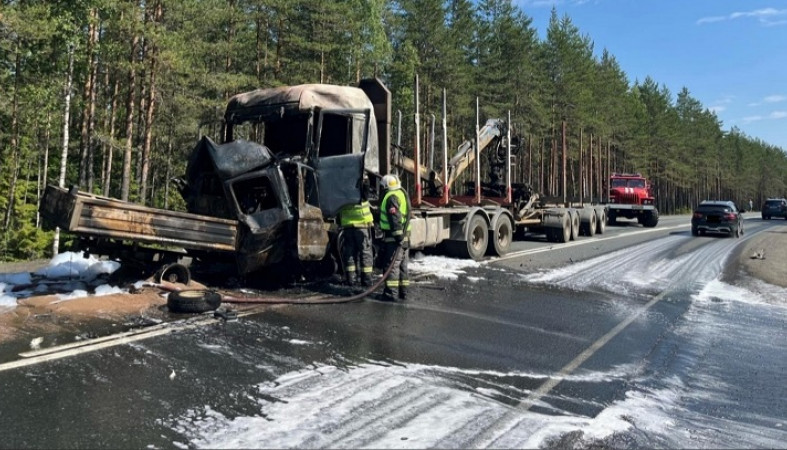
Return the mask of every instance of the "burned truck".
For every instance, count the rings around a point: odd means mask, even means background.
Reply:
[[[305,272],[333,273],[335,269],[336,215],[343,206],[361,201],[365,171],[375,177],[379,164],[378,125],[370,98],[391,95],[382,84],[375,81],[362,84],[365,88],[312,84],[255,90],[231,97],[222,123],[220,144],[206,136],[201,138],[190,155],[185,176],[178,180],[178,188],[187,206],[187,212],[163,210],[53,186],[48,186],[42,201],[41,214],[49,222],[76,236],[77,248],[90,253],[110,256],[142,267],[158,263],[165,268],[186,256],[204,262],[232,260],[239,274],[244,276],[273,267],[282,267],[289,274]]]

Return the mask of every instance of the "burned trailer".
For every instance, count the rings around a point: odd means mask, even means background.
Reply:
[[[191,152],[185,176],[177,180],[178,188],[186,203],[187,212],[168,211],[51,186],[47,188],[41,210],[44,219],[77,236],[77,247],[88,252],[142,265],[188,257],[199,262],[229,261],[236,265],[238,274],[248,275],[261,272],[294,275],[332,274],[336,269],[336,215],[344,205],[360,202],[364,172],[375,171],[379,163],[377,128],[372,102],[360,88],[317,84],[302,85],[257,90],[235,96],[229,101],[222,126],[221,144],[203,136]],[[220,249],[213,243],[216,227],[221,228],[222,238]]]

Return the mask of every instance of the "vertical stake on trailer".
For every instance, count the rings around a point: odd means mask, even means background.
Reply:
[[[442,204],[447,205],[449,201],[448,172],[448,155],[447,132],[447,108],[446,91],[444,87],[443,92],[442,119],[443,143],[443,175],[442,179],[443,181]]]
[[[420,133],[419,94],[419,79],[417,73],[415,76],[415,87],[414,92],[415,98],[414,119],[415,123],[414,154],[414,171],[415,175],[414,179],[415,187],[415,197],[412,202],[413,206],[421,206],[422,195],[420,158]]]
[[[511,114],[509,109],[507,120],[507,143],[506,166],[506,203],[511,205],[512,199],[511,172]]]
[[[480,118],[479,99],[477,96],[476,101],[476,110],[475,147],[474,151],[475,157],[475,197],[474,201],[476,205],[481,203],[480,167],[480,135],[479,124]]]
[[[397,140],[396,144],[401,150],[402,123],[402,114],[401,110],[397,110],[398,121],[397,128]]]
[[[563,206],[566,207],[567,205],[567,178],[566,174],[567,164],[567,155],[566,132],[566,123],[565,119],[562,123],[562,186]]]

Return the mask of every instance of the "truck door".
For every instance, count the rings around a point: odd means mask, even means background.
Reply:
[[[340,110],[324,110],[320,112],[315,138],[315,146],[312,164],[317,175],[317,184],[320,210],[325,218],[333,218],[344,205],[360,202],[361,197],[364,163],[368,142],[371,110],[356,110],[342,109]]]

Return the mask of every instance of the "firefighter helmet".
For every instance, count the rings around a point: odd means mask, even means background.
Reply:
[[[399,179],[395,175],[389,174],[381,178],[381,183],[382,187],[388,190],[393,190],[398,189],[401,187]]]

